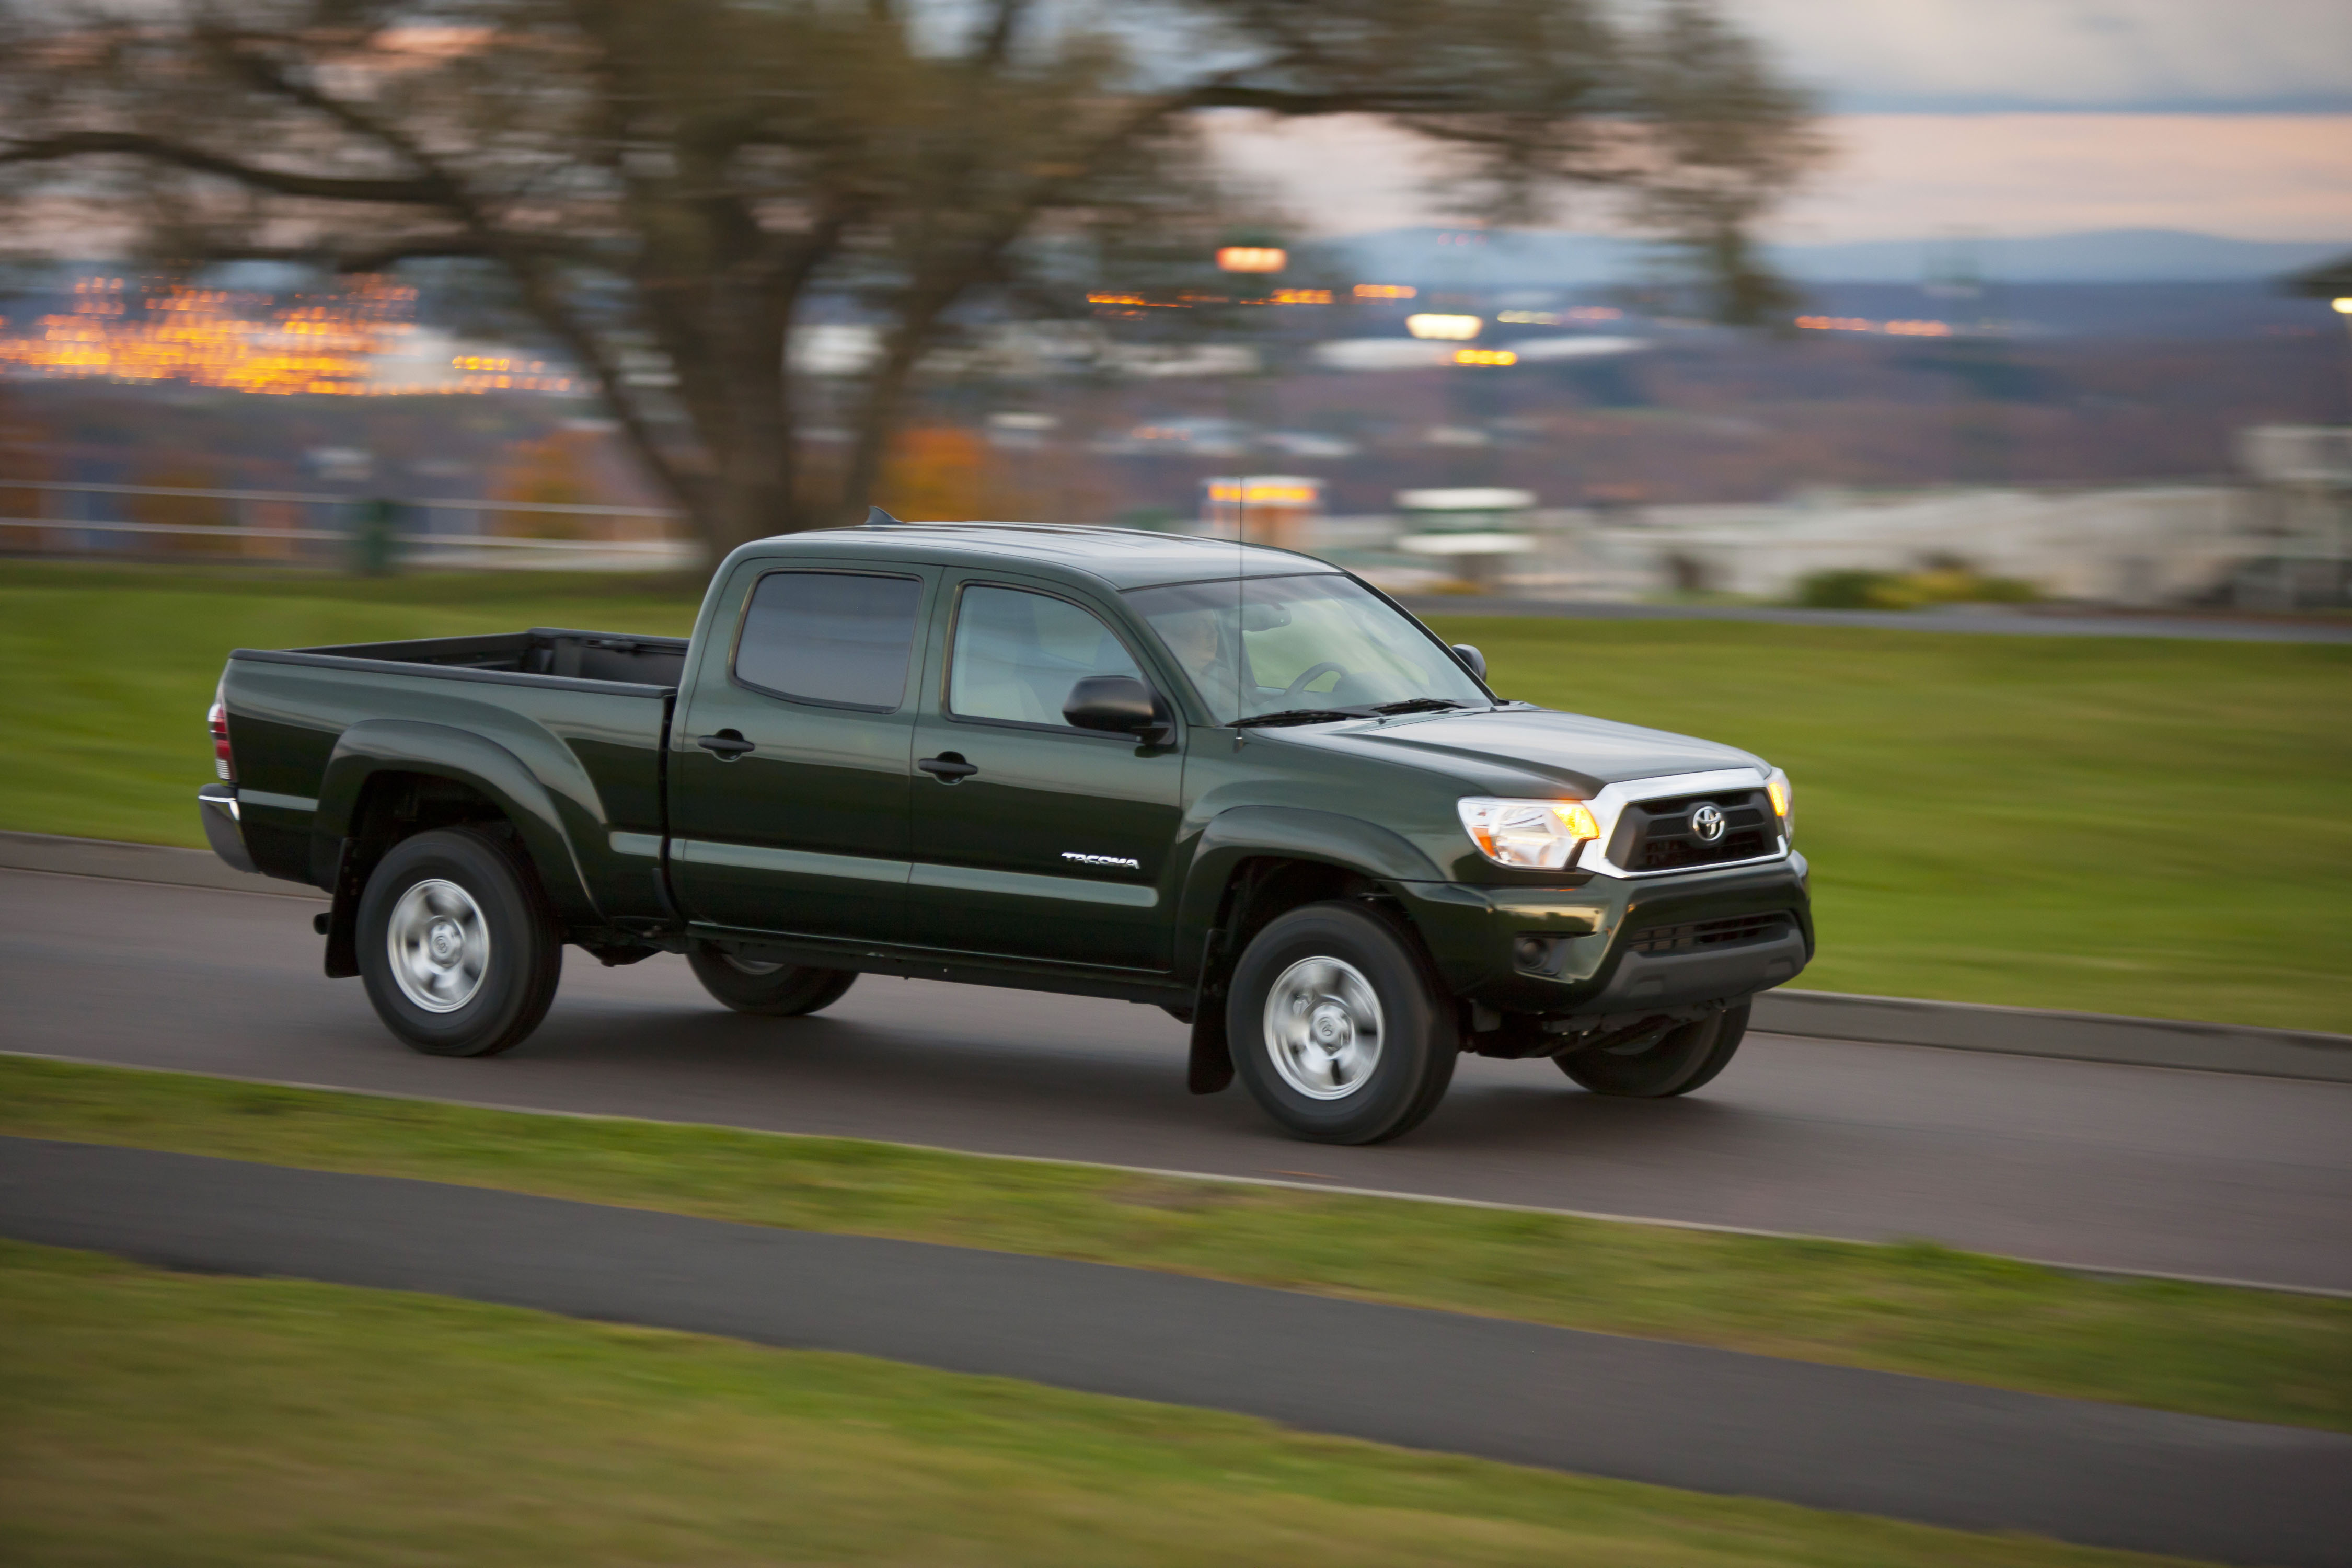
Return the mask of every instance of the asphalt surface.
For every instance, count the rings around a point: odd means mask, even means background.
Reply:
[[[1607,1100],[1579,1091],[1549,1063],[1465,1059],[1446,1104],[1408,1140],[1363,1150],[1287,1141],[1237,1089],[1202,1099],[1183,1092],[1185,1031],[1155,1009],[1112,1002],[867,977],[826,1014],[804,1020],[748,1019],[717,1008],[674,958],[607,972],[574,951],[549,1022],[517,1051],[482,1061],[416,1056],[382,1030],[356,982],[324,980],[309,900],[0,870],[0,1047],[41,1054],[513,1106],[688,1121],[1866,1239],[1909,1238],[2080,1266],[2352,1290],[2352,1086],[1755,1035],[1724,1075],[1698,1095],[1660,1103]]]
[[[801,1233],[414,1181],[330,1173],[136,1150],[0,1138],[0,1234],[205,1272],[290,1277],[451,1296],[799,1347],[841,1350],[1099,1393],[1239,1411],[1311,1430],[1719,1493],[1757,1496],[1974,1530],[2021,1530],[2074,1542],[2263,1564],[2336,1564],[2352,1521],[2352,1436],[2102,1405],[1483,1318],[1341,1300],[1107,1266],[865,1237]]]
[[[1422,617],[1494,616],[1593,620],[1707,620],[1997,635],[2157,637],[2195,640],[2307,643],[2352,643],[2352,620],[2313,616],[2106,611],[2058,607],[2024,611],[1988,605],[1958,605],[1912,611],[1829,610],[1766,605],[1662,605],[1464,596],[1406,595],[1400,601]]]

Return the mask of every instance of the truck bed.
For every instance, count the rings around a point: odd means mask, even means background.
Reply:
[[[664,754],[669,714],[686,667],[689,643],[680,638],[554,628],[510,633],[271,650],[236,650],[224,678],[244,841],[258,870],[324,887],[331,878],[348,809],[330,777],[335,757],[351,751],[418,758],[421,771],[476,782],[529,837],[558,907],[572,923],[663,915],[657,873],[665,832]]]
[[[524,632],[310,647],[290,652],[466,669],[525,674],[677,688],[689,643],[685,639],[555,628],[534,628]]]

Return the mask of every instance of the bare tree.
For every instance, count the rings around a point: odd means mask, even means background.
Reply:
[[[1759,312],[1774,296],[1747,242],[1751,223],[1814,156],[1805,106],[1701,0],[1671,0],[1642,26],[1612,22],[1598,0],[158,0],[65,13],[51,0],[0,0],[0,198],[16,204],[18,234],[58,233],[98,214],[135,224],[150,251],[191,258],[279,256],[363,272],[428,258],[469,258],[501,279],[522,312],[600,382],[628,441],[714,545],[839,519],[861,507],[924,357],[976,309],[1019,309],[1041,256],[1109,258],[1127,241],[1210,224],[1217,205],[1199,140],[1202,110],[1377,116],[1433,138],[1457,154],[1456,190],[1486,215],[1525,218],[1572,189],[1606,191],[1708,264],[1732,316]],[[823,476],[803,468],[788,350],[796,326],[851,298],[882,327],[879,351],[857,388],[848,461]],[[633,342],[666,358],[676,385],[649,390],[622,373]]]

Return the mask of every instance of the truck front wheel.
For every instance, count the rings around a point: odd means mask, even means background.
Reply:
[[[501,841],[470,828],[423,832],[394,846],[375,868],[360,900],[356,942],[363,985],[379,1016],[394,1033],[418,1051],[439,1056],[475,1057],[502,1052],[528,1037],[545,1016],[561,978],[561,933],[525,864]]]
[[[1378,915],[1350,903],[1321,902],[1296,909],[1275,919],[1249,943],[1234,971],[1228,1001],[1228,1030],[1236,1073],[1257,1103],[1291,1133],[1313,1141],[1360,1145],[1393,1138],[1419,1124],[1437,1105],[1450,1082],[1459,1050],[1453,1009],[1409,935]]]
[[[1599,1094],[1643,1098],[1664,1098],[1687,1093],[1710,1081],[1727,1064],[1745,1035],[1751,1005],[1744,1001],[1701,1019],[1669,1029],[1645,1041],[1555,1058],[1562,1071],[1583,1088]]]
[[[698,981],[714,998],[733,1010],[750,1015],[793,1016],[814,1013],[839,999],[857,978],[856,973],[750,960],[703,942],[693,947],[688,953],[689,964]]]

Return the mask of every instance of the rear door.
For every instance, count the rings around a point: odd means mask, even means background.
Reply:
[[[909,865],[908,808],[916,687],[938,569],[775,559],[741,563],[723,595],[709,649],[694,679],[671,752],[672,881],[689,918],[743,930],[882,941],[900,935]]]
[[[917,726],[908,940],[960,952],[1156,970],[1169,967],[1172,944],[1171,853],[1181,813],[1181,744],[1152,748],[1128,737],[1078,730],[1062,721],[1061,708],[1076,680],[1098,674],[1146,677],[1129,644],[1095,608],[1045,586],[975,574],[948,574],[944,655],[935,655]]]

